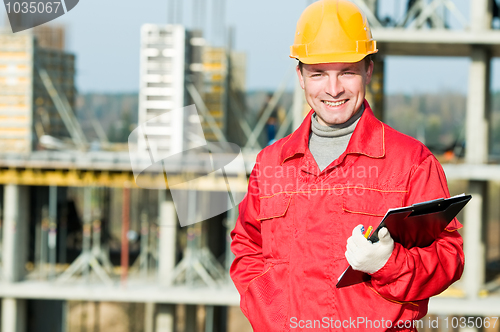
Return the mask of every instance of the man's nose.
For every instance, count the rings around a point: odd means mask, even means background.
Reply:
[[[328,82],[327,89],[326,87],[326,92],[334,98],[339,97],[343,94],[344,90],[343,86],[340,81],[338,77],[331,77],[330,75]]]

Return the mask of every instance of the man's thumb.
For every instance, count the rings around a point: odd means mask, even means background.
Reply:
[[[390,241],[391,237],[386,227],[383,227],[383,228],[379,230],[378,235],[380,242],[385,243],[391,242]]]

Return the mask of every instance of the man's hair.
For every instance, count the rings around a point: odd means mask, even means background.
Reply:
[[[369,66],[372,59],[372,54],[368,54],[368,55],[363,58],[363,59],[365,63],[365,68],[367,71]],[[301,73],[302,73],[303,64],[299,59],[298,64],[299,68]]]

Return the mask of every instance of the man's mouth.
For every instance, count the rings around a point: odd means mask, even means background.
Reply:
[[[336,102],[326,101],[327,100],[322,100],[322,102],[328,106],[334,107],[339,106],[347,102],[349,100],[347,99],[344,100]]]

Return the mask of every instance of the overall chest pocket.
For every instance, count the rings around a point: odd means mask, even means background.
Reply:
[[[292,202],[292,194],[281,193],[270,196],[260,198],[260,212],[257,218],[261,223],[261,230],[263,243],[262,245],[264,257],[273,259],[287,259],[290,249],[292,239],[293,219],[290,209]]]
[[[370,225],[376,228],[389,208],[398,208],[403,206],[404,198],[407,191],[397,190],[382,190],[371,188],[357,188],[349,195],[344,195],[343,198],[342,208],[345,216],[348,221],[347,233],[346,236],[350,236],[354,227],[359,224],[363,224],[365,229]]]
[[[388,209],[402,207],[404,198],[406,191],[390,190],[382,190],[371,188],[356,188],[349,194],[343,196],[343,210],[347,212],[378,216],[384,216]]]

